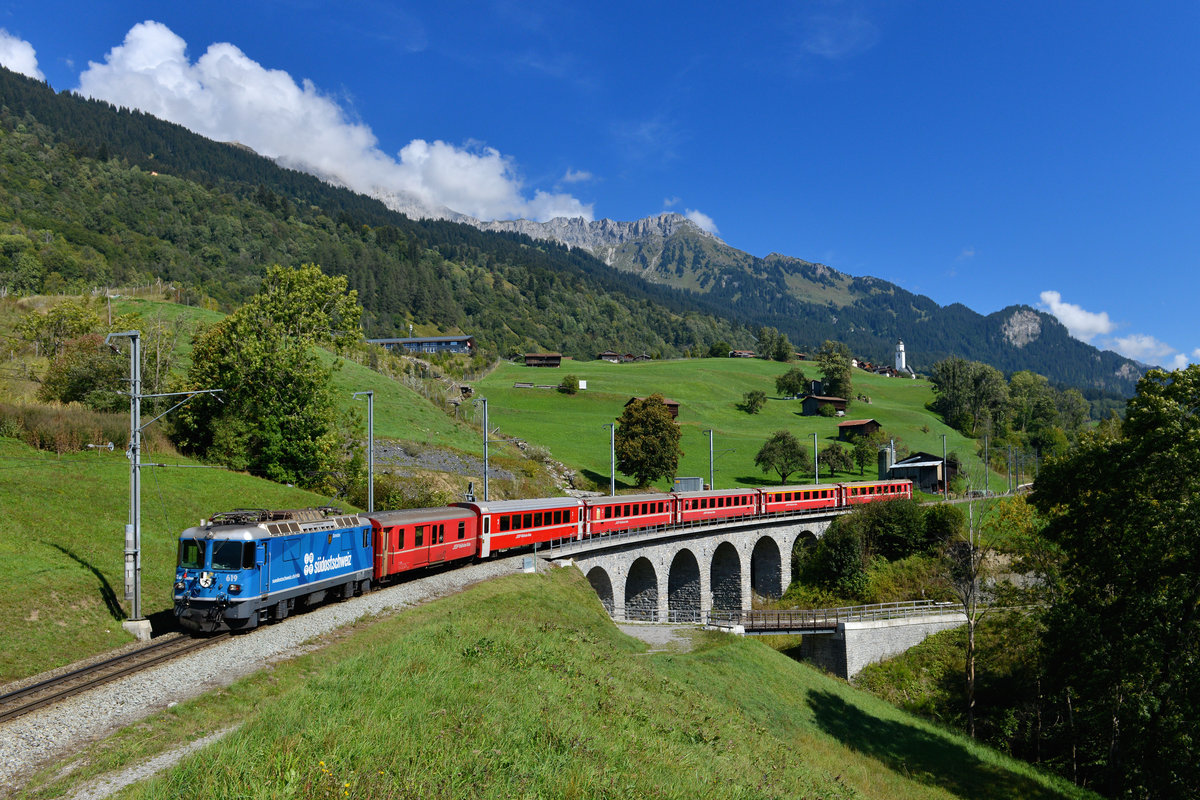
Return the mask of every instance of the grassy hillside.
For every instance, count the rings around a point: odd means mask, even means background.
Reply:
[[[774,389],[775,378],[793,366],[754,359],[715,359],[612,363],[601,361],[579,362],[565,361],[559,370],[504,364],[476,385],[477,394],[488,396],[490,421],[504,433],[549,447],[557,459],[577,467],[600,487],[609,486],[609,432],[604,426],[618,418],[629,398],[658,392],[681,403],[678,421],[683,431],[679,475],[708,477],[709,443],[704,431],[714,429],[714,470],[716,487],[768,485],[778,483],[775,473],[764,474],[752,461],[763,443],[775,430],[786,429],[811,446],[813,432],[817,434],[820,450],[837,439],[837,418],[802,417],[800,401],[780,399]],[[923,407],[933,394],[928,382],[887,378],[854,371],[854,391],[871,397],[872,403],[854,402],[844,419],[873,418],[912,449],[941,454],[943,433],[949,449],[974,462],[975,443],[945,425]],[[572,397],[549,389],[514,389],[515,382],[556,384],[568,373],[587,381],[587,389]],[[769,398],[761,413],[752,415],[736,409],[745,391],[764,390]],[[812,362],[798,362],[810,377],[820,378]],[[807,482],[812,474],[791,476],[790,482]],[[858,472],[839,473],[838,479],[858,479]],[[630,486],[618,474],[618,489]],[[669,488],[669,480],[659,481],[659,488]]]
[[[644,645],[617,632],[576,569],[553,570],[487,582],[457,596],[359,626],[354,635],[218,692],[178,705],[84,750],[72,759],[73,771],[58,765],[43,772],[25,797],[57,797],[90,778],[235,725],[238,730],[122,796],[130,798],[257,797],[459,798],[542,797],[589,798],[852,798],[902,800],[925,798],[1055,798],[1092,796],[978,745],[923,722],[747,639],[708,634],[694,653],[645,655]]]
[[[57,455],[36,451],[12,439],[0,438],[0,506],[5,510],[5,532],[0,538],[0,562],[5,565],[0,582],[0,682],[28,675],[122,645],[132,639],[120,626],[130,607],[124,600],[124,529],[128,516],[129,463],[119,447],[115,451]],[[224,470],[199,468],[195,462],[175,456],[170,458],[171,467],[144,468],[142,492],[143,611],[160,627],[169,622],[177,537],[183,529],[216,512],[236,507],[301,507],[330,502],[328,498]]]

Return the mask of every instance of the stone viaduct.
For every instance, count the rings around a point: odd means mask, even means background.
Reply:
[[[817,541],[842,510],[806,516],[744,519],[689,528],[675,528],[556,543],[547,556],[558,564],[574,564],[583,572],[609,614],[616,620],[656,622],[708,623],[712,612],[750,612],[753,595],[777,599],[792,581],[792,553]],[[932,608],[920,601],[903,610],[866,607],[842,610],[856,617],[838,621],[827,630],[806,632],[802,644],[803,657],[842,677],[851,678],[866,664],[903,652],[932,633],[965,623],[960,608]],[[754,633],[740,625],[737,632]]]
[[[752,593],[777,599],[792,581],[792,550],[816,541],[825,531],[838,512],[829,515],[732,521],[701,526],[566,543],[553,549],[550,555],[554,560],[574,562],[586,576],[609,613],[618,619],[653,621],[698,621],[710,610],[750,610]]]

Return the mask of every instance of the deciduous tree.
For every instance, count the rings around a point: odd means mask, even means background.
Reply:
[[[181,449],[273,480],[319,488],[345,482],[345,476],[331,483],[330,473],[343,472],[351,465],[350,419],[338,412],[332,392],[332,367],[325,364],[317,350],[320,345],[335,347],[359,338],[360,309],[355,291],[347,291],[345,277],[327,277],[313,264],[297,268],[269,267],[258,294],[229,317],[200,334],[195,341],[185,389],[222,389],[221,395],[199,395],[180,409],[174,419],[175,438]]]
[[[766,401],[766,396],[764,392],[760,390],[752,390],[752,391],[744,393],[742,402],[737,406],[743,411],[750,414],[757,414],[762,408]]]
[[[794,367],[776,378],[775,385],[777,393],[786,397],[791,396],[797,396],[803,394],[807,390],[808,380],[803,371],[800,367]]]
[[[627,405],[619,418],[614,443],[617,467],[622,473],[633,477],[640,488],[655,480],[674,475],[682,452],[679,446],[681,433],[664,402],[664,397],[657,393],[644,398],[637,398]]]
[[[1087,436],[1070,456],[1047,463],[1036,481],[1032,502],[1048,519],[1046,535],[1063,550],[1063,596],[1049,615],[1046,643],[1059,697],[1070,698],[1079,777],[1104,788],[1109,797],[1191,798],[1200,782],[1200,739],[1197,735],[1195,710],[1200,700],[1200,480],[1200,364],[1172,372],[1151,370],[1139,383],[1136,395],[1129,402],[1120,437],[1102,434]]]
[[[827,396],[841,397],[850,400],[852,396],[851,351],[844,343],[826,340],[814,358],[824,379],[824,391]]]
[[[819,455],[820,466],[829,468],[831,478],[835,471],[850,472],[853,467],[853,461],[849,451],[832,441]]]
[[[798,471],[811,469],[811,460],[808,455],[806,447],[801,444],[791,432],[784,430],[778,430],[766,441],[755,456],[754,463],[761,468],[764,473],[774,470],[779,476],[781,485],[786,482],[788,476]]]

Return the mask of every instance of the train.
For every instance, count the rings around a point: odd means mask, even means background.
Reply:
[[[699,525],[748,517],[763,517],[844,508],[863,503],[912,497],[912,483],[906,480],[873,481],[579,498],[571,497],[459,502],[446,507],[345,514],[332,507],[281,510],[239,509],[217,514],[180,533],[174,591],[174,612],[182,628],[197,633],[250,630],[261,623],[282,620],[295,611],[333,598],[346,599],[416,570],[489,558],[498,553],[550,542],[586,539],[635,531]]]

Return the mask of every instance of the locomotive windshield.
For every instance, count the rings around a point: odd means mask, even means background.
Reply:
[[[194,539],[180,541],[178,556],[178,566],[183,569],[200,569],[204,566],[205,552],[205,542]]]
[[[217,571],[233,571],[254,567],[254,560],[255,546],[253,542],[226,541],[217,541],[213,543],[212,562],[212,570]]]

